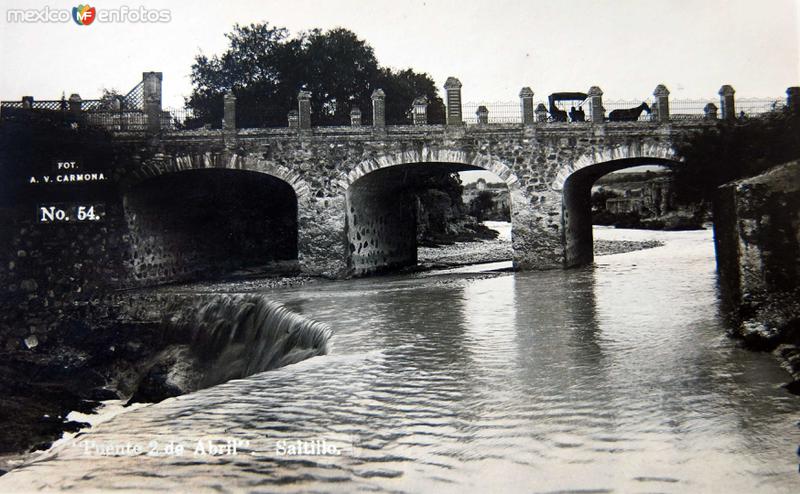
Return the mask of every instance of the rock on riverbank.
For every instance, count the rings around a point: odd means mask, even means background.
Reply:
[[[653,248],[662,246],[665,243],[655,240],[636,241],[628,240],[594,240],[594,255],[598,256],[618,254]]]
[[[418,263],[424,267],[449,267],[512,260],[513,254],[510,233],[501,232],[497,239],[490,240],[461,242],[435,247],[418,247]],[[663,242],[652,240],[635,241],[631,240],[596,240],[594,242],[594,256],[600,256],[625,253],[662,246]]]

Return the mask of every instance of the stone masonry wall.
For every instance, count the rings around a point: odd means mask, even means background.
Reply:
[[[37,220],[35,204],[22,203],[16,207],[0,209],[0,237],[4,238],[0,246],[0,299],[2,303],[0,314],[0,346],[8,350],[20,347],[23,339],[34,336],[37,343],[45,342],[50,332],[64,322],[67,316],[77,314],[98,303],[111,286],[119,286],[129,277],[123,260],[127,249],[121,203],[106,203],[105,219],[101,222],[92,224],[61,223],[43,224]]]
[[[418,126],[375,129],[370,127],[294,129],[243,129],[233,132],[199,130],[170,133],[163,136],[152,156],[125,170],[124,182],[135,183],[148,177],[187,169],[210,168],[246,169],[273,175],[289,183],[297,192],[299,213],[299,263],[306,273],[345,277],[351,264],[349,243],[345,230],[345,196],[352,183],[374,171],[392,166],[419,163],[432,165],[457,164],[468,169],[487,169],[505,180],[511,194],[514,255],[515,265],[521,269],[562,268],[565,264],[562,194],[565,181],[575,171],[605,162],[635,159],[675,160],[670,141],[674,134],[695,125],[636,123],[517,125],[496,125],[477,127]]]
[[[3,284],[19,292],[23,281],[33,279],[39,288],[33,292],[38,301],[46,294],[37,292],[53,285],[52,277],[63,278],[73,291],[85,286],[123,287],[137,284],[134,274],[141,252],[134,257],[135,246],[148,242],[146,234],[124,221],[130,212],[125,210],[122,197],[150,178],[192,170],[219,169],[256,172],[282,181],[294,191],[297,203],[297,259],[303,272],[338,278],[352,274],[351,242],[348,238],[346,196],[351,184],[375,171],[399,165],[417,164],[440,168],[442,164],[456,165],[461,169],[486,169],[498,175],[508,185],[512,212],[514,262],[518,269],[560,268],[566,265],[562,190],[568,177],[577,171],[611,161],[620,162],[630,159],[672,159],[672,135],[695,127],[638,122],[634,123],[455,126],[342,127],[301,129],[243,129],[231,131],[204,130],[167,132],[150,140],[134,134],[117,134],[110,145],[117,151],[114,158],[102,161],[109,177],[103,189],[108,191],[106,219],[99,225],[28,225],[31,204],[6,213],[14,227],[8,232],[1,274]],[[188,264],[173,274],[170,267],[157,268],[143,279],[147,281],[175,281],[193,269]],[[45,251],[40,259],[30,256],[21,262],[17,251]],[[47,275],[47,263],[58,263],[60,268]],[[88,161],[93,152],[90,144],[82,148]],[[184,246],[184,255],[192,256]]]
[[[348,270],[348,275],[359,276],[376,273],[389,269],[414,265],[417,260],[416,229],[416,201],[413,195],[395,190],[390,187],[378,187],[374,190],[350,190],[347,195],[347,232],[350,252]]]
[[[720,197],[715,210],[715,240],[718,256],[718,264],[724,297],[734,305],[766,299],[773,294],[781,292],[790,292],[800,287],[800,161],[795,161],[774,168],[758,176],[728,184],[720,188]]]
[[[720,188],[714,211],[715,244],[721,293],[725,308],[733,327],[733,333],[743,338],[750,347],[775,351],[795,380],[789,387],[794,392],[800,391],[800,161],[795,161],[773,168],[758,176],[728,184]]]
[[[217,275],[244,267],[264,265],[272,261],[297,259],[297,208],[294,193],[286,184],[267,175],[237,170],[195,170],[182,174],[171,174],[149,181],[126,194],[124,203],[131,246],[130,261],[133,277],[132,284],[143,285],[194,279]]]

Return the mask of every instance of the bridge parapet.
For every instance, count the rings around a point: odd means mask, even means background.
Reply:
[[[191,110],[171,109],[166,111],[162,108],[161,93],[162,74],[158,72],[144,72],[140,83],[124,96],[111,95],[108,99],[86,100],[74,95],[68,100],[35,101],[32,96],[24,96],[21,101],[0,101],[0,116],[11,119],[21,111],[39,111],[60,112],[74,120],[122,134],[141,132],[153,134],[184,129],[192,116]],[[526,87],[521,88],[518,102],[497,102],[461,103],[461,83],[456,77],[449,77],[445,85],[447,107],[445,124],[452,127],[475,124],[490,126],[513,124],[532,126],[542,124],[558,125],[548,109],[541,103],[535,106],[533,89]],[[660,83],[653,92],[652,113],[638,113],[638,121],[671,124],[688,120],[717,119],[713,98],[692,100],[671,100],[669,90]],[[751,117],[785,106],[798,105],[797,88],[788,88],[786,98],[757,98],[734,100],[735,90],[729,85],[724,85],[719,91],[719,98],[721,118]],[[595,124],[609,123],[609,113],[614,110],[631,110],[644,102],[637,100],[603,100],[604,92],[594,85],[588,92],[588,98],[584,103],[589,111],[588,120]],[[312,129],[311,117],[310,92],[300,91],[297,100],[297,108],[288,115],[287,128]],[[386,126],[386,92],[377,88],[372,95],[372,127],[380,129]],[[223,127],[230,132],[236,129],[236,101],[234,93],[224,96]],[[427,119],[421,105],[409,102],[413,123],[424,125]],[[361,126],[361,119],[354,112],[351,117],[352,126]],[[202,125],[200,121],[192,121],[191,125]],[[582,125],[581,120],[569,124]],[[482,108],[479,116],[477,108]]]
[[[443,137],[458,138],[497,135],[528,137],[544,136],[568,137],[572,135],[627,135],[634,137],[649,134],[658,131],[664,135],[671,135],[680,131],[705,128],[715,123],[706,119],[673,120],[665,124],[652,121],[620,122],[606,122],[599,125],[588,122],[564,123],[544,123],[538,122],[532,125],[509,123],[498,123],[461,127],[454,127],[438,124],[396,125],[378,129],[367,126],[338,126],[314,127],[298,133],[297,128],[250,128],[236,129],[235,133],[227,135],[244,141],[256,139],[313,139],[317,138],[372,139],[380,140],[398,138],[408,138],[425,139]],[[163,142],[188,140],[197,141],[222,141],[226,133],[219,129],[195,129],[191,130],[171,130],[163,132],[162,137]],[[136,138],[136,134],[131,134],[131,138]]]

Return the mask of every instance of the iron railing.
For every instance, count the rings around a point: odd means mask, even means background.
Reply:
[[[62,99],[63,100],[51,100],[33,101],[31,109],[40,110],[47,110],[52,111],[65,110],[69,107],[67,101]],[[23,109],[25,104],[21,101],[4,101],[0,103],[0,109]]]
[[[162,117],[162,127],[177,130],[185,129],[189,127],[196,127],[192,121],[194,117],[193,110],[186,108],[167,108],[164,112],[167,116],[165,125],[165,117]]]
[[[673,100],[669,100],[670,121],[682,121],[701,120],[706,118],[706,106],[712,103],[718,108],[719,102],[712,99],[677,99]],[[716,115],[719,117],[719,108]]]
[[[488,111],[488,123],[522,123],[522,112],[520,102],[497,101],[495,102],[467,102],[462,105],[462,117],[465,123],[472,125],[478,123],[478,118],[476,114],[478,107],[485,106]]]
[[[120,101],[121,105],[115,105],[112,99],[81,100],[81,110],[85,117],[84,121],[89,125],[101,126],[114,131],[146,131],[147,119],[144,111],[143,82],[139,82]],[[523,121],[521,101],[495,101],[491,102],[467,102],[462,105],[462,118],[466,124],[473,125],[478,123],[477,109],[483,105],[488,111],[488,124],[519,124]],[[698,120],[706,117],[706,106],[712,102],[717,108],[717,119],[722,117],[721,103],[718,98],[702,99],[669,99],[670,121]],[[785,100],[781,98],[736,98],[734,104],[737,117],[753,117],[785,107]],[[195,120],[193,110],[185,108],[167,108],[161,113],[161,129],[176,130],[199,128],[202,123]],[[59,100],[30,101],[30,109],[38,111],[69,111],[69,101],[63,98]],[[605,119],[613,110],[637,108],[643,100],[624,99],[620,100],[605,99],[603,103]],[[0,106],[0,115],[5,111],[8,115],[28,107],[24,101],[1,101]],[[581,105],[588,121],[591,115],[589,100],[564,103],[558,107],[569,113],[570,106]],[[637,120],[643,122],[657,120],[653,98],[645,101],[653,110],[651,114],[643,111]],[[534,110],[544,102],[536,101],[533,105]],[[548,122],[553,118],[548,114]],[[550,109],[545,102],[545,108]]]
[[[132,88],[122,99],[122,105],[123,109],[134,110],[144,110],[144,99],[143,92],[144,82],[142,81]]]
[[[146,115],[141,111],[113,110],[99,110],[97,111],[90,111],[83,114],[84,121],[88,125],[100,127],[113,131],[144,131],[147,127],[147,122]]]
[[[784,99],[778,98],[737,98],[734,103],[735,110],[739,116],[743,113],[744,115],[749,117],[756,116],[775,110],[779,110],[784,107],[786,103]]]
[[[670,117],[677,116],[675,119],[688,118],[695,116],[702,118],[705,114],[706,110],[705,109],[708,104],[714,104],[719,109],[719,100],[711,98],[712,99],[681,99],[669,100]]]

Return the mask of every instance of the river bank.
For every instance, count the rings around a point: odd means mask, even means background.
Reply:
[[[149,358],[147,350],[165,345],[159,338],[159,324],[151,317],[143,313],[124,324],[100,330],[82,321],[75,321],[71,328],[82,328],[78,333],[55,336],[35,348],[4,352],[1,356],[5,366],[0,383],[0,391],[6,402],[0,417],[0,443],[5,447],[0,453],[0,470],[7,470],[20,462],[19,453],[33,449],[44,449],[64,432],[77,430],[85,425],[66,418],[70,411],[89,413],[105,400],[132,396],[139,375],[135,371]],[[510,223],[493,222],[487,225],[500,233],[495,240],[456,243],[435,248],[419,247],[420,270],[432,271],[460,266],[510,260],[512,256]],[[167,286],[148,291],[203,294],[224,293],[257,293],[269,290],[283,290],[322,283],[333,283],[301,275],[260,277],[254,272],[241,272],[234,280]],[[664,245],[661,241],[598,238],[595,243],[596,256],[622,253]]]
[[[302,317],[258,293],[219,293],[196,290],[178,292],[150,289],[111,294],[95,307],[84,311],[85,320],[67,321],[61,331],[30,347],[0,352],[0,393],[3,405],[0,409],[0,474],[29,457],[29,452],[46,449],[65,432],[74,432],[86,426],[74,413],[91,414],[103,401],[116,400],[131,403],[151,403],[294,363],[326,353],[330,330],[325,326]],[[283,287],[301,285],[283,278],[263,281],[260,286]]]
[[[418,247],[418,262],[422,267],[430,269],[440,269],[473,264],[480,264],[511,260],[513,256],[511,237],[511,224],[506,222],[485,222],[488,227],[500,233],[496,239],[454,243],[450,245],[443,245],[436,247]],[[609,227],[595,227],[595,238],[593,248],[595,256],[600,256],[620,254],[657,247],[664,245],[664,241],[649,239],[617,239],[603,238],[605,230],[614,229]]]
[[[330,324],[334,332],[330,354],[158,403],[123,414],[54,449],[34,464],[18,469],[0,479],[0,489],[142,490],[153,487],[181,491],[265,489],[278,492],[413,492],[434,490],[438,492],[525,492],[531,484],[517,480],[536,477],[538,489],[550,491],[658,492],[792,492],[796,487],[797,399],[777,386],[786,376],[770,355],[743,350],[724,334],[725,326],[718,313],[711,232],[653,233],[608,230],[597,237],[636,241],[663,240],[664,247],[600,257],[593,268],[461,276],[456,274],[382,277],[318,284],[269,292],[269,298],[311,319]],[[149,444],[181,443],[186,454],[154,456],[86,454],[84,444]],[[322,440],[341,449],[342,455],[281,457],[277,444],[297,440]],[[239,455],[205,456],[194,453],[198,440],[249,440]]]

